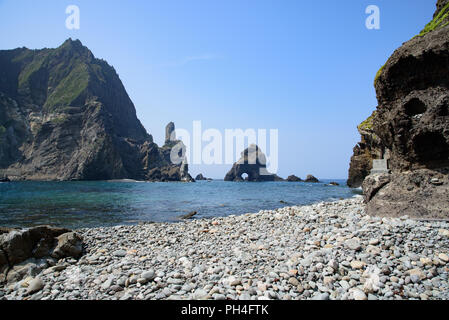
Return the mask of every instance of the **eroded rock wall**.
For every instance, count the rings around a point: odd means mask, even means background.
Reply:
[[[449,217],[449,185],[448,181],[449,163],[449,6],[449,0],[439,0],[433,20],[425,27],[421,33],[397,49],[381,69],[375,79],[375,84],[378,106],[370,121],[370,131],[368,136],[362,132],[362,144],[369,137],[375,137],[375,142],[365,143],[365,148],[354,149],[354,155],[351,161],[350,178],[358,175],[357,184],[364,178],[363,187],[368,213],[372,214],[393,216],[408,215],[418,217]],[[372,159],[387,158],[391,172],[387,182],[372,192],[373,185],[378,177],[369,176],[365,178]]]

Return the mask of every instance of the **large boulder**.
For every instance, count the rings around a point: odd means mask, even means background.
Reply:
[[[240,182],[245,180],[242,175],[247,174],[248,175],[246,180],[252,182],[280,181],[284,180],[283,179],[274,174],[268,172],[266,168],[266,157],[256,144],[252,144],[246,149],[241,153],[241,158],[235,163],[231,169],[226,175],[224,179],[226,181],[231,181]]]
[[[48,263],[44,259],[40,259],[30,258],[20,263],[13,265],[4,272],[3,275],[0,275],[3,279],[3,282],[12,283],[19,281],[27,277],[33,277],[37,275],[44,269],[48,267]]]
[[[364,181],[363,188],[364,192],[365,202],[369,202],[381,189],[391,181],[391,175],[389,174],[372,174],[374,175],[369,175]]]
[[[21,262],[31,257],[39,258],[51,255],[50,251],[54,246],[55,238],[65,233],[70,232],[70,230],[61,228],[56,228],[48,226],[40,226],[21,230],[13,230],[6,234],[3,234],[0,239],[0,247],[6,255],[10,264],[13,265]]]
[[[448,204],[449,206],[449,181],[448,174],[440,173],[434,170],[424,169],[388,174],[381,174],[369,175],[363,183],[364,197],[367,204],[366,210],[368,214],[379,216],[399,217],[405,215],[415,218],[430,219],[436,219],[447,218],[449,215]]]
[[[449,214],[448,188],[449,156],[449,0],[439,0],[433,20],[419,34],[396,50],[376,75],[375,84],[378,106],[376,111],[369,121],[369,135],[374,139],[364,146],[366,150],[356,150],[353,159],[365,154],[366,160],[351,161],[350,178],[356,185],[369,174],[368,169],[374,159],[386,159],[392,174],[381,182],[378,177],[368,176],[363,183],[368,214],[396,216],[407,215],[414,217],[434,217],[447,218]]]
[[[1,249],[0,250],[0,283],[3,283],[6,279],[6,274],[9,268],[9,265],[7,257],[5,252]]]
[[[52,256],[56,258],[60,258],[69,257],[78,258],[81,256],[83,248],[83,241],[82,237],[78,234],[74,232],[67,232],[57,237],[57,246],[53,249]]]
[[[38,260],[53,257],[58,259],[68,257],[79,258],[82,253],[83,240],[80,235],[67,229],[47,226],[38,226],[33,228],[21,229],[12,229],[7,232],[0,234],[0,282],[8,278],[9,271],[15,271],[9,275],[9,279],[14,279],[30,273],[36,263],[30,262],[30,260]]]

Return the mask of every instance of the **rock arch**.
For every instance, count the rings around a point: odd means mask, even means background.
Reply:
[[[245,181],[242,175],[247,173],[248,177],[247,181],[255,182],[266,181],[279,181],[283,180],[283,179],[274,174],[268,172],[266,168],[266,157],[257,145],[253,144],[246,149],[241,153],[241,158],[235,163],[231,169],[226,175],[224,179],[226,181],[237,181],[235,182]]]

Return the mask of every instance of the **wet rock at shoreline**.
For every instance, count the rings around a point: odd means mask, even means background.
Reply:
[[[74,232],[68,232],[60,235],[57,239],[57,244],[53,251],[52,256],[59,258],[69,257],[78,258],[82,255],[82,245],[83,241],[82,237],[78,234]]]
[[[44,226],[39,226],[26,229],[12,229],[7,232],[0,234],[0,273],[1,271],[0,281],[12,280],[16,281],[27,275],[32,274],[41,269],[48,264],[47,259],[55,258],[59,259],[68,257],[75,258],[79,258],[82,253],[83,238],[80,235],[67,229]]]
[[[177,218],[181,219],[185,219],[184,220],[188,219],[192,219],[196,214],[197,216],[197,212],[195,211],[193,211],[187,214],[183,215],[182,215]]]

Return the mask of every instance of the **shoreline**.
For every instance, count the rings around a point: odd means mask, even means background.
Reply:
[[[53,266],[41,264],[41,271],[16,283],[0,286],[0,299],[109,299],[120,300],[168,299],[263,300],[272,299],[293,300],[300,299],[337,300],[354,299],[358,300],[393,299],[449,299],[449,223],[445,221],[418,221],[405,218],[383,218],[366,216],[360,195],[348,199],[331,202],[322,202],[305,206],[294,206],[239,215],[182,221],[175,223],[162,222],[99,228],[82,228],[75,231],[83,236],[86,252],[79,260],[67,259],[52,262]],[[43,288],[29,295],[28,288],[34,278],[40,278]]]
[[[294,205],[307,205],[323,201],[334,201],[351,197],[356,194],[346,186],[328,186],[324,184],[313,184],[282,182],[275,182],[264,185],[257,183],[236,183],[220,181],[202,182],[197,184],[175,183],[137,183],[79,182],[50,182],[46,183],[20,182],[2,185],[0,199],[2,203],[0,217],[3,222],[2,226],[14,228],[23,228],[42,225],[49,225],[68,228],[72,230],[89,227],[107,227],[134,224],[141,222],[174,222],[180,216],[195,211],[199,212],[196,218],[226,216],[233,213],[238,215],[267,209],[271,210]],[[31,195],[33,203],[29,204]]]

